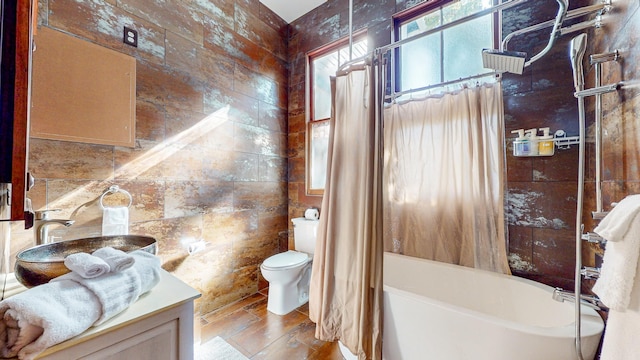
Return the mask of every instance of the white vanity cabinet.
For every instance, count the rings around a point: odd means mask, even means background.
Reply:
[[[113,360],[193,360],[194,324],[194,300],[200,296],[197,291],[162,269],[162,276],[159,284],[124,311],[100,326],[93,327],[73,338],[48,348],[35,359],[50,360],[71,360],[75,359],[98,360],[106,359]]]

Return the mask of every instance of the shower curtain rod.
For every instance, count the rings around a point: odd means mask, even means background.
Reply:
[[[481,17],[490,14],[513,7],[522,3],[525,3],[529,0],[512,0],[505,2],[464,17],[431,29],[424,32],[402,40],[394,42],[394,43],[377,48],[376,51],[380,51],[385,52],[396,48],[410,42],[432,34],[467,22]]]
[[[486,73],[474,75],[466,77],[448,81],[430,85],[418,88],[406,90],[398,92],[394,92],[389,95],[385,95],[385,100],[390,100],[394,101],[400,96],[416,92],[424,91],[432,89],[465,82],[471,80],[478,79],[491,76],[500,77],[500,74],[496,74],[496,73],[492,71]]]
[[[424,32],[402,40],[394,42],[388,45],[382,46],[375,49],[370,53],[355,59],[351,59],[340,66],[340,69],[361,61],[367,57],[379,53],[383,53],[424,37],[449,28],[478,18],[502,10],[527,2],[527,0],[510,0],[510,1],[485,9],[478,12],[431,29]]]
[[[528,0],[510,0],[510,1],[482,10],[478,12],[431,29],[417,35],[382,46],[375,49],[370,53],[354,59],[351,59],[340,66],[340,69],[362,61],[373,54],[384,53],[437,32],[450,28],[492,13],[507,9],[526,2]],[[572,10],[567,12],[565,19],[571,19],[605,9],[609,6],[607,1],[602,3]],[[502,43],[504,48],[512,37],[523,34],[527,32],[541,29],[553,25],[556,20],[550,20],[545,22],[531,26],[527,28],[515,31],[506,36]],[[565,28],[560,29],[562,34],[572,31],[577,31],[576,24]],[[587,27],[593,25],[588,23]]]
[[[393,101],[400,96],[416,92],[424,91],[432,89],[460,83],[471,80],[493,76],[498,79],[502,74],[491,71],[485,73],[479,74],[439,83],[417,88],[402,91],[398,92],[394,92],[390,95],[385,95],[384,99]],[[349,71],[348,67],[351,67],[357,64],[362,65],[359,63],[371,64],[375,61],[384,61],[383,58],[382,53],[379,53],[378,56],[372,57],[372,54],[368,54],[353,60],[342,65],[336,73],[337,75],[345,73]]]
[[[339,67],[339,72],[354,64],[359,63],[373,56],[379,58],[378,54],[382,54],[411,42],[422,38],[432,34],[464,23],[492,13],[507,9],[526,2],[528,0],[511,0],[456,20],[413,36],[375,49],[370,53],[355,59],[351,59]],[[466,81],[489,76],[494,72],[489,73],[480,74],[414,89],[407,90],[390,95],[386,95],[384,99],[394,99],[405,94],[415,92],[422,91]],[[564,19],[572,19],[592,13],[600,11],[607,11],[610,1],[605,0],[601,3],[567,11]],[[511,39],[515,36],[554,25],[557,20],[554,19],[519,30],[517,30],[507,35],[501,44],[501,48],[505,49]],[[592,26],[596,26],[600,23],[596,20],[575,24],[558,30],[561,35]]]

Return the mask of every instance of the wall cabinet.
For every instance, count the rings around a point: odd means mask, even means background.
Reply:
[[[2,0],[2,54],[1,88],[0,93],[2,100],[2,118],[0,122],[0,171],[0,183],[11,183],[11,191],[8,199],[3,199],[3,206],[10,204],[9,218],[4,218],[0,220],[25,220],[26,171],[27,167],[30,82],[31,48],[32,40],[32,20],[34,9],[31,1],[20,1]]]
[[[119,146],[134,147],[135,143],[136,79],[136,58],[46,27],[42,26],[34,37],[36,49],[33,55],[31,109],[30,118],[30,137],[37,138]]]

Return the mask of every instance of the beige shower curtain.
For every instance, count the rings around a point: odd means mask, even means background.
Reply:
[[[390,105],[384,112],[384,185],[384,245],[385,251],[510,274],[506,253],[503,197],[504,159],[504,138],[503,109],[501,84],[497,82],[463,89],[456,93]]]
[[[382,187],[380,182],[382,177],[381,137],[377,113],[375,77],[372,66],[364,65],[337,75],[333,84],[333,113],[330,122],[331,129],[329,148],[326,186],[322,206],[312,273],[309,304],[310,319],[316,323],[316,338],[327,341],[339,340],[361,359],[381,359],[382,327]]]

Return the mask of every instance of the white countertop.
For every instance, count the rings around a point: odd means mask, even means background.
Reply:
[[[188,285],[164,270],[161,270],[161,278],[159,283],[151,290],[142,296],[126,310],[110,319],[106,322],[98,326],[90,328],[83,333],[75,337],[49,348],[39,355],[42,356],[53,353],[72,346],[100,335],[106,332],[125,326],[134,322],[153,315],[158,312],[171,308],[200,297],[200,293]],[[12,274],[8,274],[5,288],[5,298],[24,291],[28,290],[18,282]]]

